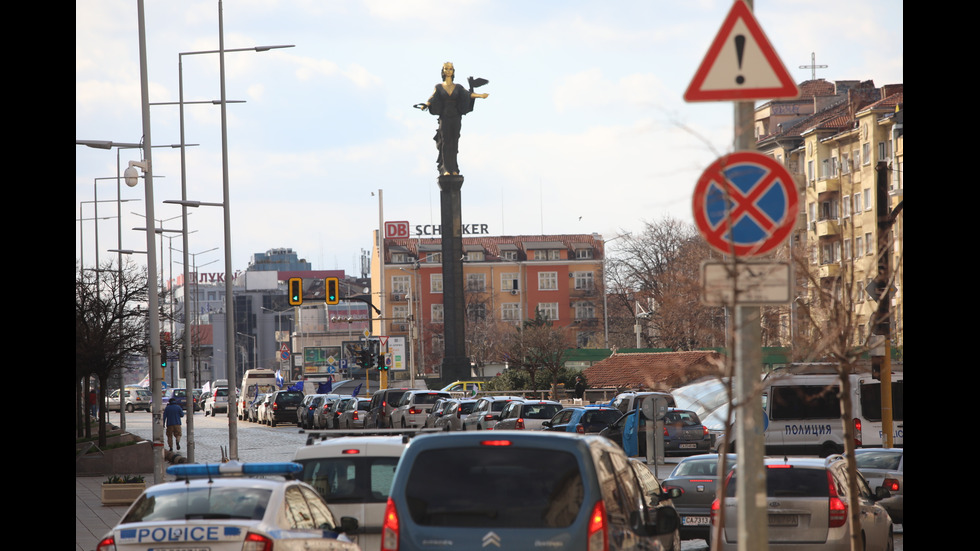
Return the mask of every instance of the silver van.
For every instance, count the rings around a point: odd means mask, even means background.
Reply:
[[[405,450],[395,472],[382,526],[381,551],[408,551],[439,548],[460,550],[552,548],[571,551],[596,549],[649,551],[665,549],[660,535],[672,542],[679,523],[676,511],[670,505],[656,506],[645,494],[630,461],[616,445],[600,436],[532,431],[438,433],[417,436]]]

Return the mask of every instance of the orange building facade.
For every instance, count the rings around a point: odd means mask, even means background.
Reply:
[[[555,325],[568,328],[572,346],[585,347],[602,345],[603,339],[602,269],[604,256],[603,238],[597,234],[570,235],[463,237],[463,264],[468,356],[473,359],[469,339],[483,331],[505,331],[540,312]],[[444,352],[442,339],[443,323],[442,247],[440,238],[400,238],[384,240],[384,265],[381,271],[377,244],[373,249],[371,269],[373,303],[383,313],[372,329],[375,334],[404,338],[411,351],[409,363],[421,374],[433,373]]]

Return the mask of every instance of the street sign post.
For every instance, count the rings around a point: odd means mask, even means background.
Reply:
[[[705,170],[694,189],[693,212],[696,225],[708,243],[719,252],[740,257],[765,255],[783,243],[791,233],[797,219],[798,195],[793,178],[785,167],[769,156],[744,150],[721,157]]]

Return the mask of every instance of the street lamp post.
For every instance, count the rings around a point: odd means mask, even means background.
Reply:
[[[606,286],[606,251],[605,244],[629,235],[627,232],[613,237],[609,239],[603,240],[601,242],[603,246],[602,257],[602,282],[603,304],[604,332],[604,348],[608,349],[609,345],[608,338],[609,334],[608,313],[608,294]],[[593,234],[594,237],[599,237],[598,234]]]

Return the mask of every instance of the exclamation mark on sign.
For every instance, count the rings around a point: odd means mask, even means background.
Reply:
[[[740,34],[734,37],[735,44],[738,64],[739,70],[740,71],[742,67],[742,60],[744,52],[745,40],[745,36]],[[741,85],[745,82],[745,78],[742,75],[738,75],[735,80],[737,84]]]

